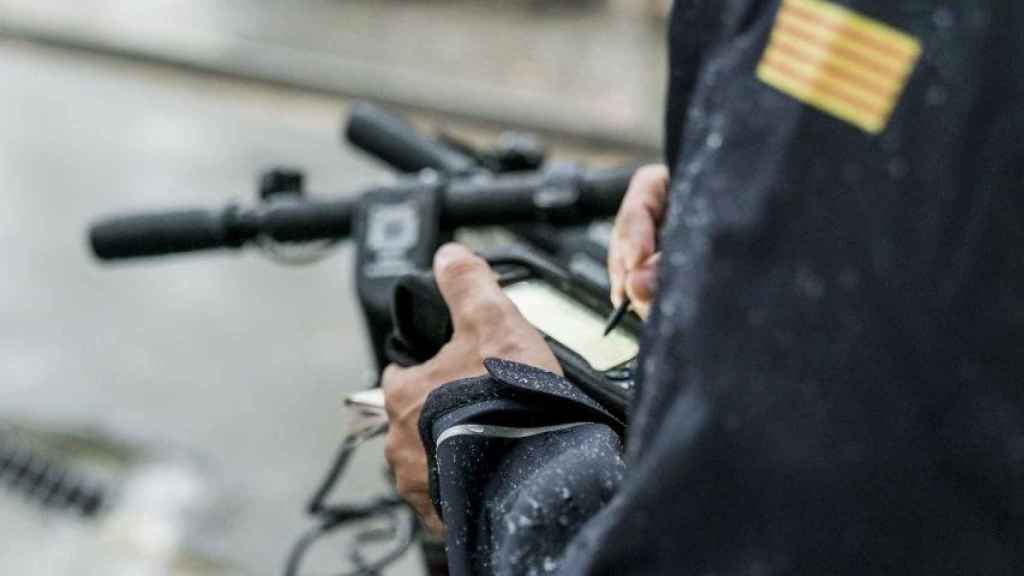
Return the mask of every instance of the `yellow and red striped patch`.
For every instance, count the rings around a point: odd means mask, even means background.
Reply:
[[[809,105],[873,134],[879,134],[884,129],[914,67],[921,53],[921,46],[917,39],[892,27],[832,3],[821,0],[784,0],[776,19],[769,43],[758,66],[757,75],[761,81]]]

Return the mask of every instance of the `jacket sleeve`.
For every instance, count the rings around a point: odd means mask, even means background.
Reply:
[[[420,431],[429,459],[431,493],[439,513],[448,526],[447,543],[450,574],[516,574],[549,573],[558,569],[563,553],[580,526],[608,504],[621,482],[624,467],[621,457],[623,424],[561,377],[529,366],[489,358],[485,363],[488,375],[454,382],[435,391],[427,400],[420,423]]]

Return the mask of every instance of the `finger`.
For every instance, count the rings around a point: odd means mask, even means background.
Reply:
[[[652,164],[640,168],[634,175],[630,182],[623,204],[627,206],[635,205],[644,207],[656,223],[660,223],[664,215],[664,210],[667,197],[667,189],[669,174],[667,167],[662,164]]]
[[[631,301],[635,303],[649,303],[653,300],[656,290],[656,281],[657,269],[661,254],[656,253],[645,261],[642,265],[631,271],[627,274],[625,290]]]
[[[638,302],[634,303],[631,303],[631,310],[644,321],[648,320],[651,304],[648,302],[645,303]]]
[[[408,369],[398,367],[397,365],[391,364],[386,367],[381,378],[381,388],[384,393],[384,400],[385,410],[390,421],[397,418],[400,411],[404,408],[406,392],[406,382],[408,382]]]
[[[612,289],[611,294],[613,305],[618,306],[625,292],[624,282],[626,272],[634,268],[655,251],[657,228],[663,218],[667,200],[667,190],[668,172],[664,166],[646,166],[637,171],[633,178],[616,218],[609,246],[608,270]]]
[[[439,288],[452,316],[454,332],[471,331],[481,331],[495,327],[508,315],[517,313],[515,307],[502,291],[494,273],[483,259],[475,255],[462,245],[450,243],[441,247],[435,255],[434,264],[434,272]]]
[[[656,241],[657,227],[647,212],[633,208],[620,213],[620,223],[619,233],[616,237],[618,246],[618,257],[622,267],[626,271],[634,269],[640,265],[642,261],[654,253],[656,248]]]
[[[444,537],[447,531],[447,527],[439,517],[428,495],[422,503],[413,504],[413,508],[424,527],[434,535],[440,537]]]
[[[380,382],[385,393],[388,393],[389,388],[393,388],[402,377],[406,370],[406,369],[394,364],[390,364],[383,370]]]
[[[616,220],[614,237],[619,240],[623,264],[628,271],[635,268],[647,257],[654,252],[656,233],[665,213],[667,198],[668,171],[664,165],[649,165],[638,170],[631,181]]]
[[[621,257],[620,250],[618,249],[619,243],[613,241],[609,243],[608,259],[607,263],[610,285],[610,299],[613,307],[618,308],[622,303],[625,293],[625,280],[626,270]]]

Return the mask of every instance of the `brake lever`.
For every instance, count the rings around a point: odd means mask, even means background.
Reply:
[[[383,391],[380,387],[356,392],[345,398],[344,403],[349,415],[348,422],[347,436],[354,444],[359,444],[386,432],[388,425],[388,420],[385,408]]]

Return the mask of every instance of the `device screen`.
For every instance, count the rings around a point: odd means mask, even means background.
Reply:
[[[602,336],[605,319],[593,310],[576,301],[544,281],[528,280],[504,287],[505,292],[528,321],[545,334],[582,357],[597,371],[604,372],[632,360],[638,353],[639,347],[636,337],[618,328],[606,337]]]

